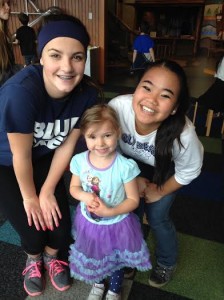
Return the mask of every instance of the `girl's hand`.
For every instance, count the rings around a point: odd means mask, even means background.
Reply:
[[[46,228],[46,226],[43,215],[40,205],[39,200],[37,196],[27,199],[24,199],[23,202],[24,208],[26,212],[29,226],[32,226],[33,223],[38,231],[42,228],[45,232]]]
[[[96,196],[94,200],[94,202],[92,206],[87,206],[87,207],[89,211],[90,212],[95,214],[100,217],[104,217],[108,216],[108,211],[109,209],[105,204],[100,198]]]
[[[44,219],[46,225],[49,230],[53,231],[55,225],[57,228],[59,225],[59,219],[63,218],[62,217],[57,201],[53,193],[50,193],[46,194],[42,192],[41,191],[40,198],[40,204],[42,212]]]
[[[99,202],[98,199],[101,199],[94,193],[90,193],[91,199],[87,201],[89,202],[86,203],[88,209],[91,208],[89,209],[94,209],[99,206]]]
[[[153,183],[149,183],[147,187],[144,192],[145,196],[144,195],[145,199],[145,202],[148,203],[152,203],[157,201],[161,199],[162,197],[160,188],[155,184]]]
[[[144,197],[145,195],[145,191],[147,187],[150,182],[149,180],[143,177],[137,177],[137,182],[138,186],[139,194],[140,197]]]

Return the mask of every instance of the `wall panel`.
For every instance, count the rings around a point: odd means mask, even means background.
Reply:
[[[86,26],[91,38],[91,45],[100,47],[100,77],[99,79],[100,83],[104,83],[105,54],[105,0],[38,0],[34,0],[30,1],[24,0],[11,0],[11,16],[9,22],[9,26],[11,34],[15,33],[16,29],[21,25],[18,19],[18,13],[22,11],[28,13],[30,17],[30,22],[34,21],[35,19],[39,17],[41,13],[45,12],[51,7],[56,6],[63,10],[64,12],[75,16],[79,18]],[[18,63],[23,63],[23,60],[21,56],[19,46],[14,44],[14,51],[17,64]],[[39,22],[33,26],[36,32],[41,22]]]

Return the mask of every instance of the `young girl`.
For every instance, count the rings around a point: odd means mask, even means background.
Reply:
[[[109,105],[115,109],[119,116],[122,133],[119,140],[119,146],[124,154],[136,160],[141,170],[141,174],[138,178],[138,183],[140,195],[143,198],[137,214],[142,218],[144,210],[156,239],[156,257],[157,263],[150,277],[149,282],[151,286],[160,287],[167,283],[171,278],[176,267],[177,259],[177,242],[175,229],[169,215],[170,208],[174,200],[177,191],[183,186],[188,184],[200,174],[203,158],[203,148],[195,132],[194,126],[189,119],[185,115],[188,109],[189,101],[189,96],[186,77],[182,68],[176,63],[172,61],[162,60],[155,63],[147,68],[140,81],[133,95],[127,95],[119,96],[110,101]]]
[[[81,121],[80,128],[85,138],[88,149],[88,151],[74,156],[71,161],[70,168],[73,175],[71,180],[70,189],[71,195],[81,202],[77,209],[73,224],[73,232],[75,243],[71,245],[70,258],[69,256],[71,274],[74,278],[82,280],[88,283],[95,283],[90,293],[88,300],[102,299],[105,288],[103,280],[108,276],[110,276],[109,290],[105,299],[120,299],[120,292],[124,274],[123,269],[125,266],[134,267],[142,271],[148,270],[151,266],[149,259],[149,254],[141,232],[140,223],[134,213],[130,213],[139,205],[139,196],[137,186],[136,177],[139,173],[139,169],[136,163],[131,159],[127,159],[122,156],[116,151],[117,143],[120,133],[119,122],[116,114],[112,108],[104,104],[94,106],[86,111]],[[91,190],[88,177],[92,177],[92,186],[98,185],[97,192]]]
[[[79,125],[79,120],[86,109],[97,103],[98,91],[84,74],[87,50],[90,39],[88,32],[80,20],[68,15],[60,14],[46,17],[45,24],[41,29],[38,36],[38,52],[40,59],[40,65],[28,66],[7,81],[0,90],[0,207],[20,236],[22,246],[28,257],[24,271],[24,288],[30,296],[40,295],[44,289],[44,268],[48,270],[52,285],[59,291],[66,291],[70,286],[70,276],[66,255],[61,256],[62,251],[67,252],[71,241],[71,222],[69,206],[63,179],[63,175],[73,155],[75,146],[80,134]]]

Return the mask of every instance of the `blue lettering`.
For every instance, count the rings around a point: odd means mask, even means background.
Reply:
[[[136,141],[134,137],[129,134],[122,134],[122,139],[124,142],[125,143],[133,146],[134,144],[135,146]]]
[[[154,156],[155,156],[155,149],[154,145],[149,145],[149,143],[143,143],[137,142],[136,146],[138,150],[139,149],[146,151],[150,153]]]

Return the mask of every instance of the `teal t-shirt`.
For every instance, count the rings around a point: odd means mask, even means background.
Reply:
[[[118,152],[117,153],[114,160],[110,166],[104,169],[99,169],[93,166],[89,160],[89,150],[81,153],[74,156],[71,161],[70,165],[70,169],[73,174],[79,177],[84,191],[94,193],[108,206],[114,207],[120,204],[126,197],[124,186],[124,184],[129,182],[139,175],[140,171],[136,162],[132,159],[128,159],[123,156]],[[124,218],[128,214],[123,214],[107,220],[104,220],[105,224],[111,223],[115,223],[119,221]],[[88,219],[92,222],[95,221],[91,219],[86,211],[85,204],[81,201],[81,206],[82,212],[85,216]]]

